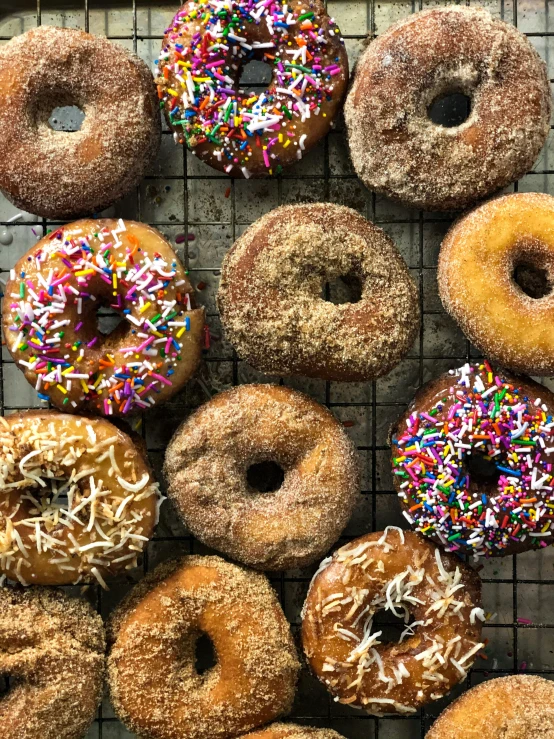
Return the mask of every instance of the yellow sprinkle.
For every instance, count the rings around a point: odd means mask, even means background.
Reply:
[[[94,270],[92,269],[88,269],[86,270],[80,270],[75,272],[74,274],[77,276],[83,276],[94,273]]]
[[[145,311],[150,307],[151,303],[150,301],[146,303],[140,308],[139,313],[143,313]]]
[[[81,378],[81,383],[83,390],[86,393],[84,394],[88,393],[88,387],[84,380],[82,379]]]
[[[63,377],[64,376],[74,371],[74,366],[71,366],[62,372]]]
[[[175,97],[179,97],[178,93],[174,90],[171,88],[167,88],[167,92],[170,94]]]
[[[98,378],[93,385],[93,386],[95,390],[103,378],[103,374],[100,374]]]
[[[181,327],[178,331],[176,335],[177,338],[180,338],[183,334],[185,330],[185,327]]]
[[[82,361],[83,357],[83,355],[79,355],[76,360],[78,362]]]
[[[550,522],[547,522],[543,528],[542,527],[541,533],[542,533],[546,532],[549,528],[550,524]]]
[[[283,148],[287,148],[290,144],[290,139],[287,139],[283,147]]]
[[[113,283],[113,287],[116,288],[117,286],[117,275],[114,271],[113,273],[112,280]]]
[[[62,386],[63,385],[57,384],[57,389],[64,394],[67,394],[67,390]]]
[[[282,143],[283,139],[283,137],[281,133],[278,134],[278,139],[279,143]]]

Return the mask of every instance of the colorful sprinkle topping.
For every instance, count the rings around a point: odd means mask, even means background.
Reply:
[[[531,546],[543,547],[550,543],[554,506],[552,455],[554,451],[554,418],[540,397],[529,397],[522,389],[494,373],[487,361],[476,366],[467,365],[451,373],[453,383],[428,412],[413,412],[407,420],[407,428],[393,436],[393,471],[401,500],[406,508],[404,515],[415,529],[425,535],[438,538],[447,550],[469,550],[476,556],[500,555],[510,544],[528,541]],[[494,475],[489,481],[477,476],[469,470],[470,454],[472,461],[484,462]]]
[[[212,148],[220,169],[247,178],[259,167],[267,174],[279,174],[283,162],[302,158],[304,151],[322,135],[321,131],[313,137],[297,127],[314,116],[329,117],[329,124],[343,93],[333,93],[338,83],[344,88],[348,76],[346,56],[338,27],[324,13],[322,5],[317,7],[321,20],[306,3],[290,5],[279,0],[203,0],[188,3],[177,13],[170,28],[166,30],[166,42],[160,54],[157,84],[160,99],[178,143],[184,143],[197,154]],[[272,82],[263,92],[246,92],[238,87],[242,69],[253,58],[272,66]]]

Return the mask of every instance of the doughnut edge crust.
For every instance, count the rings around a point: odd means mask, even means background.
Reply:
[[[307,726],[289,723],[275,723],[243,736],[241,739],[346,739],[341,735],[332,729],[320,728],[315,728]]]

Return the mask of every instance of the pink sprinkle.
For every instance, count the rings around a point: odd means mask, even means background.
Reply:
[[[154,336],[151,336],[143,342],[140,346],[136,348],[136,352],[139,353],[142,351],[153,342],[155,338]]]
[[[151,376],[166,385],[170,386],[173,384],[168,379],[156,373],[151,372]]]
[[[521,624],[527,625],[531,625],[533,623],[530,619],[518,617],[517,622]]]
[[[98,340],[98,338],[97,336],[93,338],[87,345],[88,348],[92,347]]]

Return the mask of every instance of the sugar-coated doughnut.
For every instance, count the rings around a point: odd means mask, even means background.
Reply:
[[[234,177],[242,178],[279,174],[283,168],[299,160],[326,135],[342,103],[348,80],[348,61],[341,33],[333,19],[328,16],[322,0],[278,0],[262,3],[251,0],[232,0],[222,3],[199,0],[184,3],[166,32],[159,58],[158,90],[169,126],[173,130],[176,141],[186,144],[193,153],[209,165]],[[239,82],[245,66],[252,60],[263,62],[271,68],[271,81],[264,91],[242,89]]]
[[[554,487],[552,464],[554,460],[554,395],[543,385],[494,370],[486,360],[467,364],[430,382],[421,389],[392,431],[392,467],[394,480],[407,520],[418,531],[449,550],[472,554],[476,557],[502,556],[552,544],[552,514],[550,506]]]
[[[516,193],[492,200],[478,207],[457,221],[448,232],[441,246],[438,267],[439,294],[446,309],[458,323],[468,338],[489,358],[514,371],[534,375],[549,375],[554,373],[554,228],[554,197],[541,193]]]
[[[103,694],[105,663],[105,638],[102,620],[86,602],[67,596],[57,589],[35,588],[24,591],[4,587],[0,589],[0,671],[3,677],[10,677],[9,689],[0,702],[0,721],[2,739],[82,739],[92,721]]]
[[[339,702],[362,709],[373,715],[414,713],[422,706],[447,694],[452,687],[464,679],[478,652],[485,645],[480,641],[481,624],[485,616],[480,604],[480,580],[476,573],[451,554],[443,554],[439,548],[412,532],[405,532],[396,527],[387,527],[385,531],[366,534],[336,551],[333,556],[323,561],[311,584],[302,612],[302,639],[305,653],[312,670]],[[379,641],[382,631],[373,625],[374,614],[382,610],[398,617],[403,616],[407,625],[398,643]]]
[[[357,65],[354,81],[345,106],[345,116],[353,165],[360,179],[370,188],[400,201],[408,206],[430,210],[461,209],[487,196],[522,176],[531,168],[547,138],[550,123],[551,95],[546,66],[524,34],[480,8],[451,5],[413,14],[393,25],[368,46]],[[428,115],[434,100],[454,93],[462,93],[471,100],[471,114],[460,126],[450,127],[435,124]]]
[[[256,368],[271,374],[287,375],[296,374],[332,380],[349,381],[370,380],[386,374],[403,358],[415,340],[419,325],[418,292],[405,263],[392,241],[383,231],[349,208],[328,203],[281,206],[256,221],[235,243],[224,259],[217,300],[225,333],[240,355]],[[336,305],[323,298],[325,284],[342,277],[361,288],[359,301]]]
[[[290,629],[274,592],[265,576],[226,562],[218,557],[187,556],[180,560],[162,565],[135,587],[112,616],[109,635],[113,644],[109,658],[109,678],[112,702],[119,717],[130,730],[148,739],[228,739],[270,721],[291,709],[299,665]],[[207,635],[212,642],[218,664],[200,675],[195,668],[195,645],[201,633]]]
[[[344,737],[331,729],[323,729],[288,723],[276,723],[269,726],[245,735],[243,739],[344,739]]]
[[[160,117],[152,75],[145,63],[119,44],[75,29],[41,26],[13,38],[0,48],[0,189],[17,207],[44,217],[62,219],[99,212],[123,196],[136,186],[153,162],[159,149],[161,132]],[[52,130],[48,122],[53,109],[76,105],[86,115],[79,131],[72,132]]]
[[[535,675],[519,674],[494,679],[481,683],[464,693],[444,710],[427,734],[426,739],[495,739],[554,739],[554,685],[551,681]]]
[[[44,237],[18,261],[7,282],[3,304],[3,327],[7,347],[29,382],[37,389],[40,398],[67,412],[89,412],[112,416],[120,416],[147,409],[170,398],[194,373],[200,360],[204,322],[204,309],[194,307],[194,290],[182,265],[170,245],[157,230],[137,222],[105,219],[79,221],[60,228]],[[107,305],[125,319],[109,335],[103,335],[97,325],[97,310]]]
[[[191,532],[204,543],[247,565],[264,570],[281,570],[308,565],[320,559],[337,539],[350,518],[359,486],[359,475],[355,450],[344,429],[328,410],[307,396],[289,388],[273,385],[242,385],[217,395],[188,418],[176,433],[167,449],[164,470],[168,483],[168,493]],[[273,491],[261,492],[249,483],[248,474],[251,467],[268,462],[279,465],[284,475],[281,485]]]
[[[45,410],[16,413],[0,418],[0,573],[24,585],[33,584],[62,585],[94,580],[105,586],[104,577],[136,567],[138,557],[152,534],[161,500],[157,484],[139,446],[127,435],[106,420],[78,417]]]

